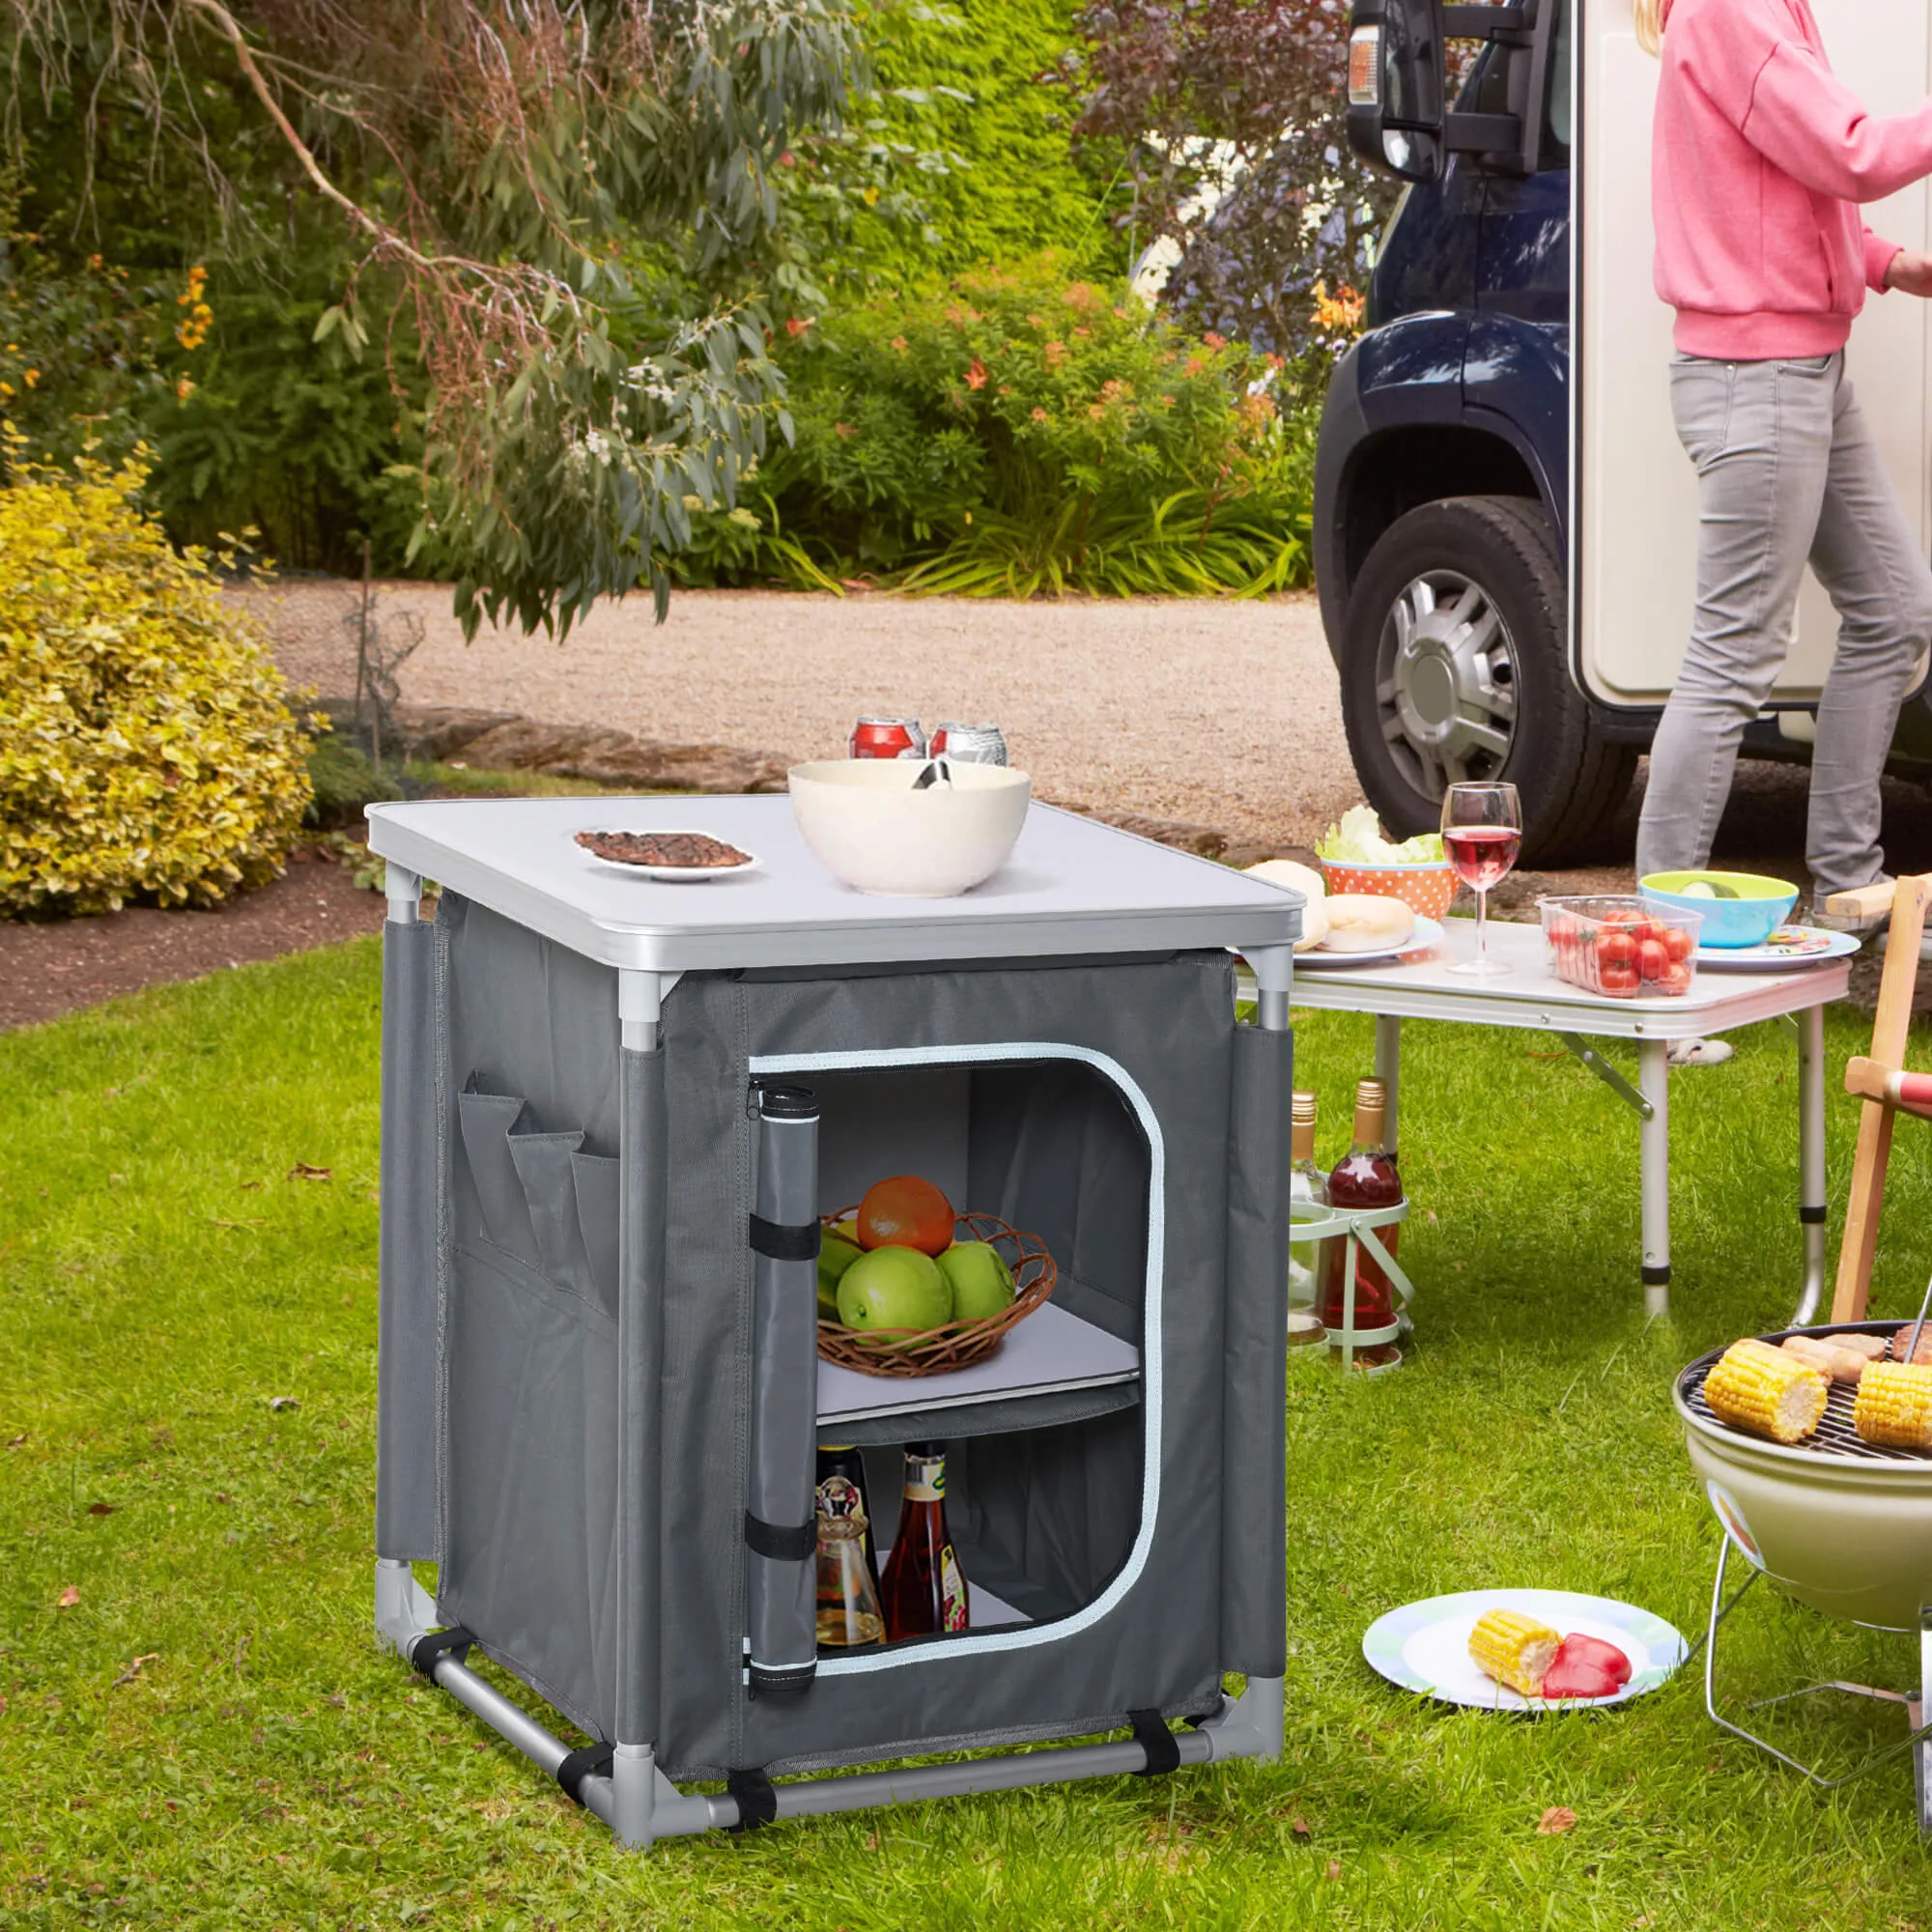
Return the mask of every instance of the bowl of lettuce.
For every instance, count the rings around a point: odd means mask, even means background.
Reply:
[[[1315,846],[1329,894],[1370,894],[1398,898],[1410,906],[1418,916],[1437,920],[1445,918],[1460,883],[1447,862],[1439,834],[1423,834],[1400,842],[1385,838],[1374,809],[1364,805],[1350,809]]]

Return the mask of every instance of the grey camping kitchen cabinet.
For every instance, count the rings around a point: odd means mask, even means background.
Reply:
[[[869,897],[843,888],[805,849],[783,798],[416,802],[370,808],[372,847],[386,859],[376,1613],[379,1634],[612,1827],[621,1843],[881,1803],[1279,1751],[1285,1654],[1283,1421],[1293,894],[1038,805],[1005,868],[975,893],[938,901]],[[854,1377],[814,1358],[816,1215],[849,1205],[871,1179],[910,1170],[1046,1240],[1061,1272],[1052,1298],[980,1369],[926,1381]],[[975,1595],[969,1631],[864,1652],[815,1656],[811,1595],[813,1441],[888,1445],[919,1437],[948,1445],[950,1528]],[[753,873],[658,884],[590,859],[573,835],[610,824],[710,831],[758,856]],[[1131,1727],[1133,1738],[853,1776],[794,1775],[964,1748],[1097,1737]],[[468,1666],[473,1647],[596,1741],[575,1751]],[[1236,1023],[1232,948],[1256,969],[1260,1024]],[[896,1487],[883,1459],[873,1488],[881,1536],[891,1534]],[[442,888],[436,919],[417,923],[422,880]],[[437,1564],[433,1597],[410,1567]]]

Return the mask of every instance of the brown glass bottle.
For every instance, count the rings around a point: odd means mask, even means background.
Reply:
[[[945,1457],[940,1443],[908,1444],[905,1451],[905,1486],[900,1518],[879,1590],[889,1641],[968,1629],[968,1591],[950,1539],[945,1519]]]
[[[1340,1209],[1392,1208],[1403,1201],[1403,1185],[1393,1157],[1384,1145],[1386,1093],[1382,1081],[1368,1078],[1358,1083],[1354,1121],[1354,1143],[1349,1154],[1328,1174],[1329,1202]],[[1388,1277],[1365,1244],[1356,1244],[1354,1326],[1358,1330],[1388,1326],[1396,1321],[1395,1297]],[[1336,1239],[1327,1242],[1319,1316],[1326,1328],[1343,1327],[1347,1241]],[[1401,1226],[1393,1223],[1375,1231],[1392,1257],[1396,1249]]]

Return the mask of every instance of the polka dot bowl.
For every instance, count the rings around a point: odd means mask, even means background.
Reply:
[[[1446,916],[1461,884],[1447,861],[1382,865],[1321,862],[1325,887],[1329,895],[1357,894],[1395,897],[1408,904],[1418,916],[1439,921]]]

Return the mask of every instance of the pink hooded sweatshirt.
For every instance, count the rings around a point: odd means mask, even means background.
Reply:
[[[1875,119],[1832,72],[1807,0],[1667,0],[1652,152],[1656,292],[1678,311],[1674,339],[1681,353],[1719,360],[1822,356],[1844,346],[1868,286],[1879,291],[1897,248],[1864,227],[1857,205],[1884,198],[1932,172],[1932,99],[1899,119]]]

